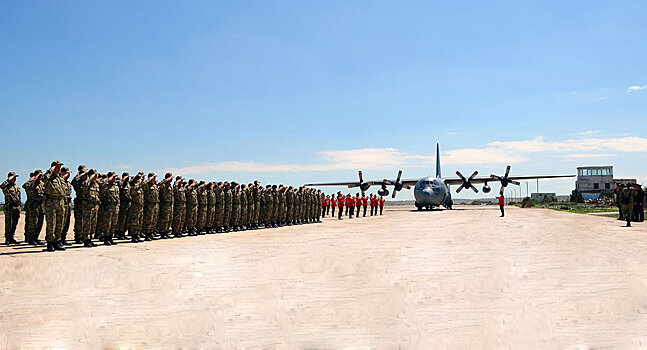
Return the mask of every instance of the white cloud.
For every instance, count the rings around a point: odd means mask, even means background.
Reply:
[[[584,136],[591,136],[596,135],[600,133],[600,130],[589,130],[581,132],[580,131],[579,135]]]
[[[565,157],[568,158],[582,159],[599,158],[608,158],[617,156],[615,154],[607,153],[575,153],[573,154],[566,154]]]
[[[647,85],[637,86],[639,85],[635,85],[633,86],[629,86],[631,87],[627,88],[627,92],[633,92],[642,90],[647,89]]]
[[[443,164],[500,164],[526,161],[526,158],[522,156],[513,154],[503,149],[495,148],[472,149],[459,149],[446,151],[444,156],[441,154],[441,160]]]
[[[445,134],[451,136],[458,135],[458,132],[453,132],[454,131],[450,132],[448,132]]]
[[[519,141],[509,141],[505,142],[499,141],[493,142],[488,144],[489,146],[504,149],[511,151],[528,152],[544,152],[548,151],[557,152],[579,152],[602,151],[635,152],[647,152],[647,139],[638,137],[628,136],[615,138],[594,138],[572,139],[563,141],[547,142],[542,136],[531,140]]]

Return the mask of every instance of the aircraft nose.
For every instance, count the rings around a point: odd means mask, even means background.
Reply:
[[[431,196],[433,194],[433,190],[430,188],[426,188],[422,190],[422,194],[426,196]]]

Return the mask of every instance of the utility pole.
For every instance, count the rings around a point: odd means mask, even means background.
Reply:
[[[526,181],[527,197],[530,197],[529,192],[529,183],[530,182]]]
[[[537,193],[539,193],[539,178],[536,179],[537,183]]]

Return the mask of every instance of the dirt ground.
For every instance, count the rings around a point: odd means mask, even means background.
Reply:
[[[27,245],[0,247],[0,348],[35,347],[96,348],[350,348],[647,348],[647,223],[637,223],[632,229],[611,218],[536,209],[508,208],[507,216],[500,219],[497,206],[459,207],[451,211],[417,212],[408,207],[388,207],[384,216],[339,221],[327,217],[323,223],[273,229],[92,248],[73,247],[64,252],[47,253]]]

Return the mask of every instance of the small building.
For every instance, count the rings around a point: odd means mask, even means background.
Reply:
[[[576,189],[580,191],[585,200],[599,198],[604,195],[609,196],[613,194],[613,191],[617,183],[636,182],[636,179],[613,179],[613,166],[587,166],[585,167],[578,167],[577,172]]]

